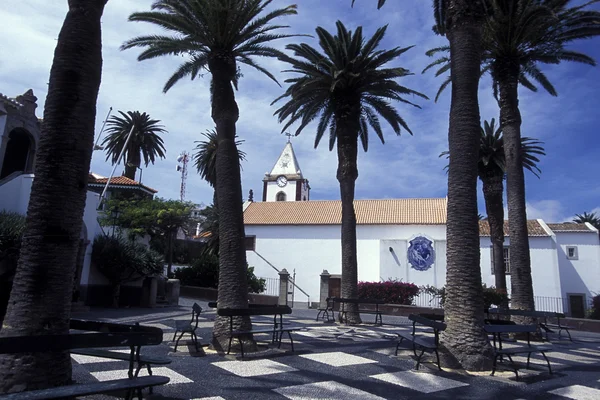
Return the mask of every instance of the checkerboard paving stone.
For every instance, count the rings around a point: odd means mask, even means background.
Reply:
[[[598,357],[598,362],[600,362],[600,351],[592,349],[584,348],[580,348],[582,349],[577,349],[571,350],[569,351],[573,352],[591,357]]]
[[[281,395],[293,400],[323,399],[358,400],[386,400],[381,397],[372,394],[334,381],[321,382],[301,385],[291,386],[274,389],[273,390]]]
[[[573,385],[549,391],[549,393],[565,397],[570,399],[579,400],[595,400],[600,399],[600,390],[580,385]]]
[[[212,365],[220,368],[240,377],[249,377],[262,376],[288,372],[294,372],[299,370],[292,367],[267,359],[258,359],[260,360],[242,361],[225,361],[212,363]]]
[[[342,352],[329,352],[325,353],[305,354],[299,356],[301,357],[325,364],[335,367],[350,366],[365,364],[377,363],[377,361],[362,357]]]
[[[215,396],[213,397],[207,397],[199,398],[189,399],[192,400],[224,400],[226,399],[220,396]]]
[[[399,371],[401,372],[379,374],[370,376],[372,378],[414,390],[424,393],[430,393],[466,386],[469,384],[428,373],[422,373],[411,371]]]
[[[71,354],[71,358],[77,362],[79,364],[88,364],[104,362],[125,362],[122,360],[110,359],[106,358],[90,356],[85,355]]]
[[[174,328],[161,323],[144,323],[143,326],[148,326],[162,329],[163,331],[167,330],[169,331],[173,331],[174,329]]]
[[[587,357],[576,354],[569,353],[557,351],[553,351],[551,352],[546,352],[546,356],[550,359],[551,363],[554,359],[556,359],[563,361],[567,364],[579,363],[584,364],[590,364],[599,363],[600,359]]]
[[[157,367],[152,369],[153,375],[158,376],[165,376],[170,378],[170,382],[166,385],[178,384],[183,383],[192,383],[193,381],[182,375],[166,367]],[[122,379],[128,377],[128,369],[122,370],[112,370],[108,371],[90,372],[98,381],[106,381],[116,379]],[[140,371],[139,376],[149,376],[147,371],[145,368]]]

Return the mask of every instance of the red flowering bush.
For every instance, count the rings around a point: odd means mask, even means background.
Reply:
[[[419,287],[414,284],[391,280],[383,282],[358,282],[358,299],[372,299],[381,300],[389,304],[394,304],[411,305],[414,297],[418,295],[419,291]]]

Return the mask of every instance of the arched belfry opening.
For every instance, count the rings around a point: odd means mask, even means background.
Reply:
[[[286,201],[287,199],[287,194],[281,191],[282,192],[278,192],[276,196],[276,201]]]
[[[24,173],[32,173],[33,169],[35,152],[35,143],[33,137],[27,130],[20,128],[15,128],[9,134],[9,138],[6,145],[6,149],[0,172],[0,179],[4,178],[9,175],[15,172],[20,171]]]

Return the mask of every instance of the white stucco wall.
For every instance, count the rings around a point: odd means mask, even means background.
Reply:
[[[392,278],[419,284],[443,285],[445,281],[445,226],[391,226],[358,225],[357,232],[358,277],[360,281],[378,281]],[[340,226],[335,225],[303,226],[260,226],[250,225],[245,228],[247,236],[256,236],[256,244],[255,251],[279,269],[285,268],[291,275],[296,269],[296,283],[311,296],[311,301],[318,301],[320,273],[326,268],[330,274],[341,274]],[[434,241],[437,260],[430,270],[421,272],[411,269],[406,276],[408,240],[419,235],[423,235]],[[247,257],[250,266],[254,266],[256,276],[278,278],[278,273],[254,252],[248,250]],[[299,301],[307,301],[298,292],[295,297]],[[394,248],[394,254],[390,253],[389,247]]]
[[[34,176],[33,174],[22,174],[0,186],[0,210],[6,210],[26,215]],[[99,233],[100,229],[97,220],[97,207],[99,199],[99,194],[89,191],[87,191],[86,202],[83,219],[85,232],[82,232],[82,236],[91,242],[87,245],[81,279],[81,284],[86,284],[91,280],[90,269],[91,255],[93,238]]]
[[[558,248],[557,255],[562,289],[561,296],[567,299],[568,294],[581,294],[585,295],[586,305],[589,306],[589,302],[593,296],[600,293],[600,254],[599,237],[597,232],[582,233],[580,232],[556,232],[556,243]],[[567,246],[576,246],[578,255],[577,259],[572,260],[567,258]]]
[[[0,210],[4,210],[18,213],[23,215],[27,214],[27,210],[34,174],[22,174],[7,182],[0,186]]]
[[[267,192],[266,201],[276,201],[276,197],[277,193],[282,192],[286,193],[286,201],[295,201],[296,197],[296,187],[297,181],[288,181],[285,187],[279,187],[276,182],[272,181],[273,182],[267,182]]]
[[[421,285],[444,286],[446,277],[446,247],[445,226],[388,225],[358,225],[357,230],[358,273],[360,281],[375,281],[396,279]],[[557,241],[554,236],[530,237],[531,264],[534,295],[536,299],[536,308],[554,310],[563,306],[558,298],[566,298],[566,293],[585,293],[588,300],[594,292],[600,292],[600,246],[597,235],[593,232],[589,234],[577,233],[559,234]],[[311,296],[311,301],[318,301],[319,289],[319,277],[324,268],[332,274],[341,274],[341,258],[340,227],[336,225],[290,226],[260,226],[250,225],[245,227],[247,236],[256,236],[256,251],[279,269],[286,268],[292,275],[295,268],[297,284]],[[407,253],[409,241],[416,236],[424,236],[433,241],[437,259],[428,271],[417,271],[408,264]],[[491,272],[491,243],[489,237],[481,237],[480,244],[482,281],[489,286],[495,286],[495,279]],[[248,264],[255,267],[256,276],[278,278],[277,272],[253,252],[247,251]],[[567,245],[578,245],[578,260],[566,260],[565,249]],[[298,291],[295,298],[299,301],[307,301]],[[510,276],[507,276],[507,285],[510,293]],[[510,239],[506,238],[505,245],[510,247]]]
[[[529,237],[532,276],[534,296],[556,298],[561,297],[561,290],[555,246],[552,238],[549,236],[545,237]],[[482,237],[480,240],[480,262],[482,274],[482,282],[489,286],[495,286],[495,277],[491,272],[492,267],[491,254],[491,241],[489,237]],[[507,275],[507,287],[509,294],[511,289],[511,277]],[[505,240],[504,246],[510,246],[510,240],[507,236]],[[544,303],[545,299],[539,299],[540,306]]]

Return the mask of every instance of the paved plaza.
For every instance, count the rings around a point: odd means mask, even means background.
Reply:
[[[242,361],[232,354],[228,356],[214,352],[206,347],[199,353],[184,336],[175,354],[173,339],[175,320],[190,319],[193,300],[180,298],[180,306],[156,309],[123,309],[117,310],[97,309],[73,316],[79,318],[108,320],[121,323],[138,322],[163,329],[164,341],[162,345],[142,349],[142,354],[168,356],[173,360],[169,366],[152,368],[155,375],[169,376],[170,384],[156,388],[152,398],[161,399],[246,400],[255,399],[332,399],[355,400],[406,399],[559,399],[600,400],[600,336],[586,332],[572,331],[574,342],[553,340],[553,351],[547,353],[555,373],[550,376],[542,356],[532,356],[532,367],[528,370],[521,369],[519,382],[515,381],[513,371],[500,372],[493,378],[488,373],[470,374],[447,370],[439,372],[429,356],[419,371],[414,371],[414,363],[409,345],[395,357],[395,332],[412,328],[407,318],[384,316],[384,326],[378,327],[368,324],[349,326],[315,321],[316,310],[296,309],[286,319],[295,325],[304,325],[308,329],[293,333],[296,352],[291,354],[289,343],[285,338],[281,349],[269,348],[270,335],[256,335],[261,350]],[[126,377],[128,364],[120,361],[73,355],[73,370],[74,380],[91,382]],[[204,345],[209,343],[215,312],[205,302],[197,301],[203,308],[198,331],[200,340]],[[272,317],[260,317],[252,320],[272,324]],[[514,357],[524,368],[526,357]],[[374,316],[365,314],[363,320],[368,323]],[[95,396],[94,399],[109,399],[109,396]]]

